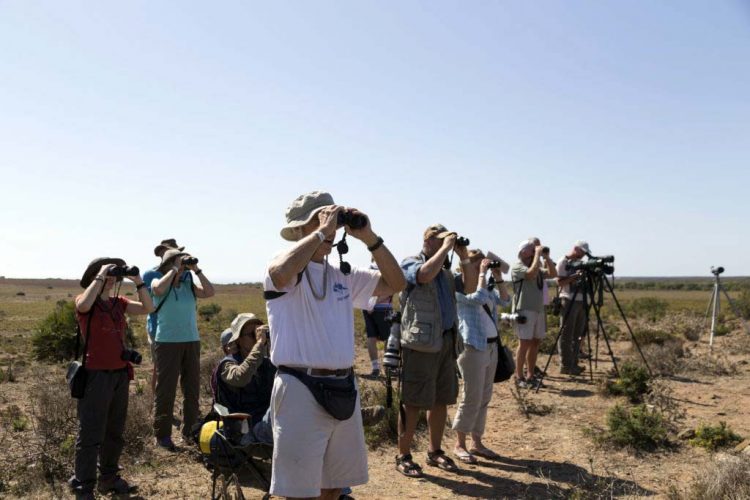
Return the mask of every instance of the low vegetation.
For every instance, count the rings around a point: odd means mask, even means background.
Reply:
[[[730,456],[723,460],[717,461],[706,468],[702,468],[698,478],[684,491],[680,491],[673,487],[668,496],[669,500],[715,500],[719,499],[734,500],[742,500],[750,498],[750,456],[744,454],[739,456]]]
[[[61,361],[73,358],[75,351],[77,321],[75,311],[75,307],[73,301],[60,300],[53,311],[39,323],[35,332],[32,337],[32,346],[34,357],[39,360],[54,361]]]
[[[668,425],[661,412],[655,409],[649,409],[644,403],[630,408],[616,404],[607,412],[607,429],[603,437],[607,441],[615,445],[629,447],[639,450],[652,451],[658,448],[669,446],[667,437]]]
[[[634,403],[642,401],[644,395],[648,391],[650,376],[648,372],[644,367],[631,362],[625,362],[619,368],[619,377],[614,380],[606,380],[604,388],[604,392],[609,395],[618,396],[626,396],[630,401]]]
[[[703,423],[698,426],[695,431],[695,437],[688,441],[690,445],[704,448],[710,451],[715,451],[719,449],[734,445],[740,442],[742,438],[728,427],[725,421],[720,421],[718,425],[714,425]]]

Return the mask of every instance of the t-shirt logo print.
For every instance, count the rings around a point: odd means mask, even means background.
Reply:
[[[341,283],[335,283],[333,286],[333,290],[336,295],[337,293],[337,300],[340,301],[345,300],[349,298],[348,288]]]

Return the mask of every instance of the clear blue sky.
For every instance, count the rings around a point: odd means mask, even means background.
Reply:
[[[155,263],[151,248],[164,237],[175,237],[201,259],[207,275],[218,282],[258,280],[269,257],[286,245],[278,235],[286,205],[300,193],[319,188],[331,191],[338,203],[362,208],[399,259],[419,251],[423,228],[438,221],[512,261],[520,239],[537,234],[558,258],[578,238],[588,239],[595,253],[615,254],[618,275],[707,275],[710,264],[724,264],[729,275],[747,275],[750,156],[750,5],[740,1],[546,1],[166,2],[24,1],[0,1],[0,275],[11,277],[78,277],[91,257],[116,254],[145,269]],[[367,251],[353,243],[350,262],[367,264]]]

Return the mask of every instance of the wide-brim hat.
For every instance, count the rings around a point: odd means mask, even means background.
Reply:
[[[280,233],[283,238],[288,241],[295,241],[299,240],[299,236],[295,229],[306,224],[316,215],[318,211],[327,206],[334,205],[333,199],[330,193],[322,191],[315,191],[298,196],[287,208],[285,214],[286,224],[282,229]]]
[[[440,224],[433,224],[426,229],[423,235],[423,241],[425,241],[432,237],[435,237],[439,239],[442,239],[454,232],[448,230],[444,225]]]
[[[185,256],[190,255],[177,248],[171,248],[162,254],[162,260],[159,266],[158,270],[163,273],[166,268],[179,256]]]
[[[493,261],[497,261],[501,262],[500,270],[502,274],[507,274],[510,268],[510,267],[509,263],[505,261],[497,255],[491,251],[487,251],[487,258]]]
[[[529,247],[535,247],[534,242],[530,239],[528,239],[523,241],[519,244],[518,251],[518,255],[520,259],[521,254]]]
[[[171,248],[176,249],[183,251],[185,247],[183,246],[179,246],[174,238],[169,239],[165,239],[161,241],[161,243],[154,248],[154,252],[155,256],[160,257],[167,250]]]
[[[126,265],[124,260],[119,258],[105,257],[100,257],[91,261],[88,265],[79,283],[81,287],[85,289],[89,286],[100,269],[102,265],[115,264],[118,266],[124,266]]]
[[[240,336],[242,329],[247,323],[252,322],[256,323],[258,325],[263,325],[263,321],[254,314],[252,313],[240,313],[233,319],[230,325],[230,329],[232,334],[228,342],[233,342],[237,340]]]
[[[586,254],[591,254],[590,250],[588,242],[587,242],[583,240],[579,240],[574,243],[574,248],[579,248],[583,250]]]

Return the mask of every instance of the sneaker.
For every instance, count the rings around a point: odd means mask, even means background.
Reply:
[[[515,380],[515,384],[517,388],[522,389],[526,389],[531,388],[531,384],[526,379],[520,378],[522,379],[516,378]]]
[[[361,408],[361,413],[363,424],[363,426],[371,426],[376,424],[381,421],[384,417],[386,412],[385,408],[381,405],[372,406]]]
[[[172,452],[176,452],[176,447],[170,435],[162,438],[157,438],[156,442],[157,446],[158,446]]]
[[[93,491],[93,485],[85,485],[81,482],[73,475],[68,481],[69,486],[76,499],[77,500],[94,500],[95,498]]]
[[[380,377],[381,373],[380,369],[372,369],[372,370],[369,374],[361,376],[364,378],[370,380],[376,380]]]
[[[97,491],[102,494],[113,493],[117,495],[123,495],[131,493],[135,491],[136,487],[131,485],[119,475],[114,475],[107,478],[102,477],[98,480]]]

